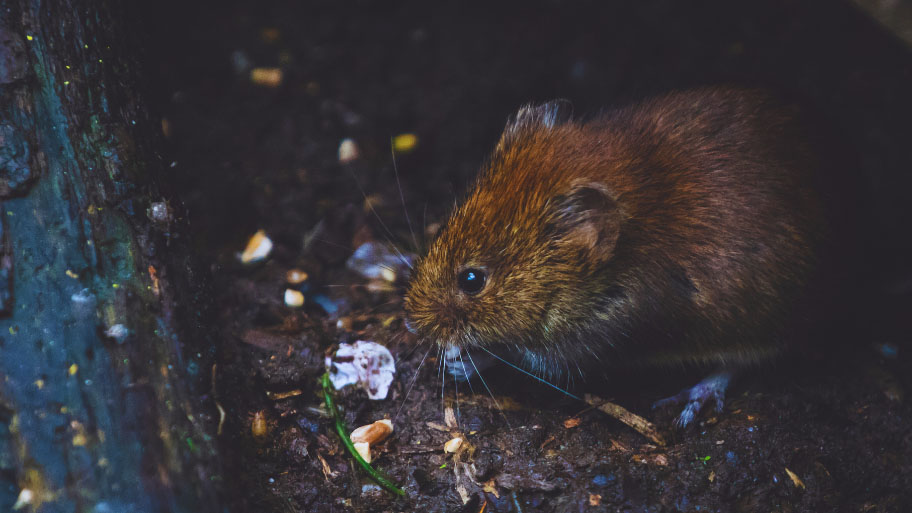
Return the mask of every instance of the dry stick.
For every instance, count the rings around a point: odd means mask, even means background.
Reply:
[[[627,425],[658,445],[665,446],[666,442],[663,436],[659,434],[654,425],[646,419],[633,413],[619,405],[604,400],[594,395],[586,394],[585,401],[603,412]]]

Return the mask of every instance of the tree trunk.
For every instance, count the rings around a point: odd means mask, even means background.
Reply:
[[[139,30],[141,19],[128,3],[91,0],[83,3],[0,0],[0,229],[0,310],[0,510],[91,512],[202,512],[219,510],[215,447],[210,434],[218,420],[216,405],[202,397],[210,389],[211,345],[201,327],[204,317],[197,302],[200,292],[187,246],[180,238],[183,222],[163,195],[168,172],[155,151],[162,141],[159,119],[149,117],[142,90]]]

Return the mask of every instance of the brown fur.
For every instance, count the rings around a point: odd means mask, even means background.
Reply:
[[[813,270],[825,226],[819,201],[811,185],[817,167],[793,112],[759,92],[725,89],[705,89],[663,96],[605,114],[585,123],[560,119],[559,104],[525,108],[511,121],[465,202],[455,211],[425,257],[418,264],[407,293],[406,308],[413,331],[444,346],[511,345],[546,365],[561,368],[588,360],[630,363],[716,362],[741,365],[766,359],[780,350]],[[468,267],[484,268],[489,281],[478,295],[465,295],[457,285],[457,273]]]

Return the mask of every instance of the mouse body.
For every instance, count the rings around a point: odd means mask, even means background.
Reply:
[[[438,344],[452,354],[480,349],[519,356],[518,364],[535,374],[552,380],[567,372],[587,374],[621,366],[704,365],[717,371],[708,382],[720,385],[707,392],[703,384],[688,417],[679,421],[688,424],[705,400],[715,398],[719,407],[732,370],[770,360],[796,341],[805,306],[814,301],[809,294],[828,229],[826,211],[817,187],[822,169],[797,110],[760,91],[725,88],[708,88],[667,94],[607,112],[585,121],[572,120],[564,101],[524,107],[509,122],[467,197],[453,212],[424,257],[417,262],[404,300],[409,328],[420,337]]]

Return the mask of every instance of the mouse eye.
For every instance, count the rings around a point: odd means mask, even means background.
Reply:
[[[470,295],[476,294],[482,290],[486,282],[486,272],[483,270],[475,268],[468,268],[460,272],[458,276],[458,284],[461,290]]]

